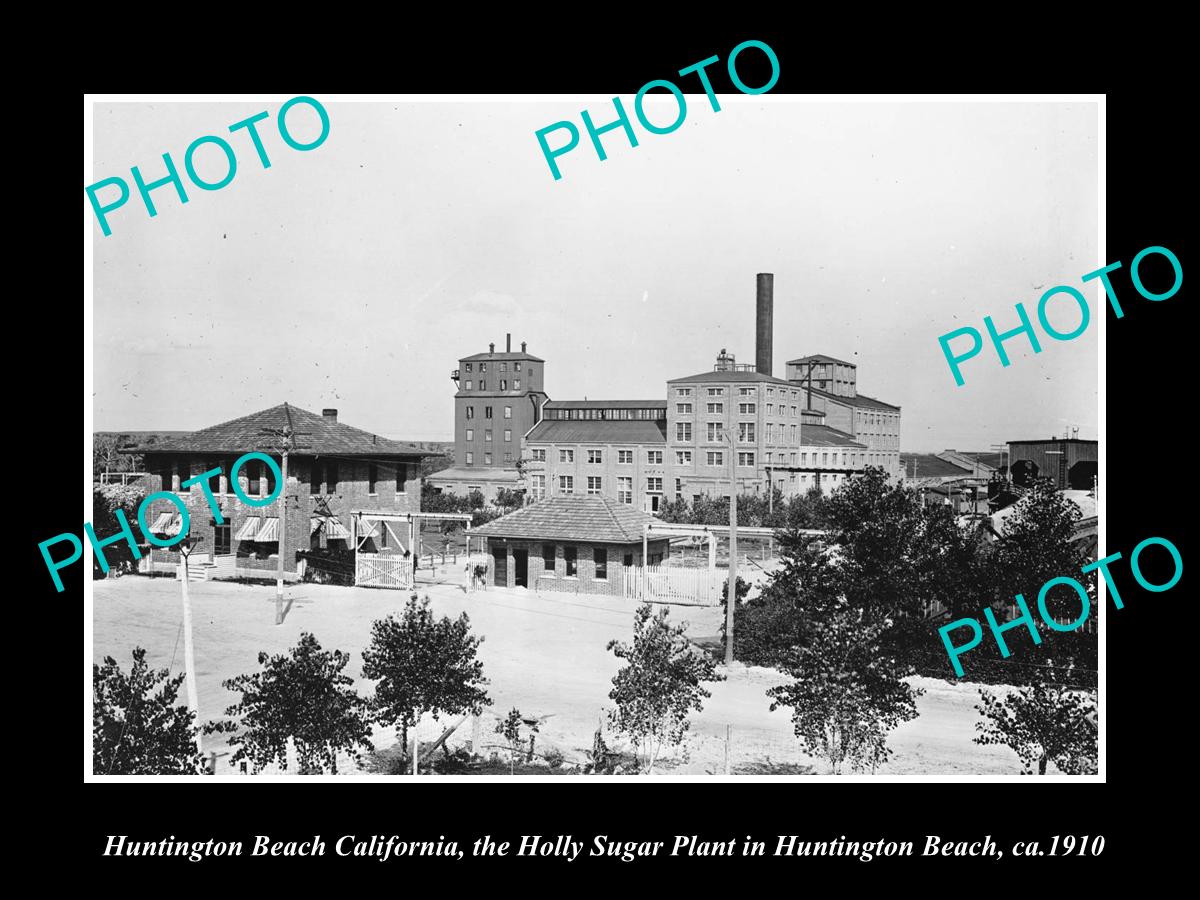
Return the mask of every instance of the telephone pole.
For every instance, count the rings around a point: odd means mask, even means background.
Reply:
[[[283,591],[287,534],[286,527],[289,453],[301,449],[310,449],[296,446],[295,437],[300,434],[307,435],[311,432],[298,432],[294,431],[290,408],[285,402],[284,409],[288,424],[283,428],[265,428],[262,433],[271,435],[279,439],[278,451],[281,457],[281,488],[278,502],[279,506],[278,543],[276,589],[276,605],[275,622],[277,626],[283,623],[284,614]]]
[[[731,482],[729,528],[729,550],[730,556],[726,606],[726,626],[725,663],[728,667],[734,661],[734,610],[737,598],[736,586],[737,582],[737,478],[736,435],[731,431],[727,433],[730,447],[730,476]]]
[[[188,708],[193,715],[193,720],[197,727],[194,734],[198,754],[203,758],[202,730],[199,726],[198,691],[196,681],[192,624],[189,590],[189,565],[188,561],[192,548],[202,539],[187,537],[179,544],[179,550],[182,560],[182,594],[184,645],[185,657],[184,661]]]

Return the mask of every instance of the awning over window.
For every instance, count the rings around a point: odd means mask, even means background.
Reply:
[[[313,516],[311,519],[311,534],[322,528],[327,539],[345,539],[349,537],[349,531],[341,522],[338,518],[330,516]]]
[[[168,511],[169,512],[161,512],[156,518],[149,529],[150,533],[155,534],[166,534],[168,528],[176,514]]]
[[[182,516],[179,514],[172,514],[172,519],[168,524],[164,532],[168,536],[173,536],[179,534],[182,528]]]
[[[273,542],[279,540],[279,521],[277,517],[265,517],[257,534],[255,540],[259,542]]]
[[[252,517],[246,519],[241,527],[233,538],[240,541],[247,540],[255,540],[256,536],[261,524],[261,519],[258,517]]]

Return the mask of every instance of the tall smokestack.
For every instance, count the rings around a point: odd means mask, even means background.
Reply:
[[[758,273],[757,278],[756,354],[756,372],[770,376],[773,375],[773,273]]]
[[[506,333],[506,353],[511,353],[511,333]]]

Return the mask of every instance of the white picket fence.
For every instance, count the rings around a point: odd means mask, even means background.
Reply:
[[[378,554],[364,553],[360,551],[356,556],[355,586],[397,589],[407,589],[413,586],[412,558],[397,554]]]
[[[636,566],[624,569],[624,597],[678,605],[709,606],[719,605],[721,601],[721,589],[728,577],[728,570],[664,565],[653,565],[645,567]]]

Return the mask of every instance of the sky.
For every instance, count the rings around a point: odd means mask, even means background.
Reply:
[[[775,275],[774,375],[784,377],[786,360],[819,352],[857,363],[860,392],[902,407],[901,450],[983,449],[1008,440],[1048,437],[1078,426],[1080,438],[1098,438],[1097,281],[1085,287],[1080,277],[1109,261],[1098,258],[1097,111],[1094,103],[814,103],[798,98],[721,96],[717,113],[702,95],[689,95],[686,121],[671,135],[651,135],[634,120],[637,148],[618,130],[604,134],[605,162],[592,149],[578,113],[588,108],[598,126],[614,117],[611,99],[356,103],[323,98],[331,123],[325,143],[306,153],[285,146],[275,124],[281,101],[106,103],[94,107],[94,178],[165,175],[162,153],[170,152],[189,192],[184,206],[170,186],[151,192],[160,212],[150,219],[137,194],[109,217],[112,234],[105,238],[85,199],[93,243],[93,425],[104,431],[196,430],[285,402],[311,410],[336,406],[341,422],[401,440],[452,440],[454,383],[448,378],[459,358],[511,340],[546,360],[546,388],[552,399],[666,397],[666,380],[709,370],[722,347],[747,364],[754,361],[756,272]],[[1038,332],[1044,350],[1035,355],[1024,336],[1006,342],[1012,365],[1002,367],[990,345],[963,366],[965,385],[956,387],[937,337],[991,315],[1001,331],[1017,326],[1018,301],[1034,320],[1041,293],[1063,283],[1087,295],[1093,322],[1080,338],[1060,343]],[[259,131],[273,166],[263,170],[245,132],[230,137],[239,166],[230,185],[207,193],[189,184],[182,160],[189,143],[266,109]],[[557,159],[564,177],[554,181],[534,134],[561,119],[574,121],[582,133],[579,147]],[[287,126],[301,142],[320,133],[316,114],[301,104],[288,113]],[[199,175],[215,182],[225,172],[221,150],[207,144],[195,156]],[[1078,310],[1060,299],[1051,306],[1050,321],[1063,332],[1078,324]],[[670,122],[676,102],[667,95],[645,105],[652,122]]]

